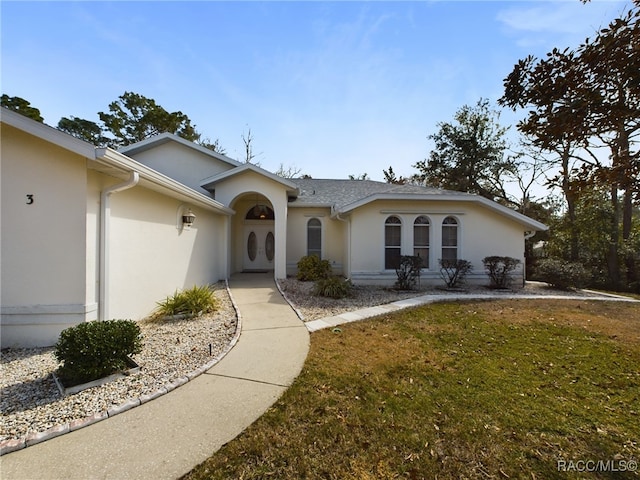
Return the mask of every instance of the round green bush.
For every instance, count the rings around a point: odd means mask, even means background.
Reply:
[[[327,260],[321,260],[317,255],[312,255],[308,256],[305,256],[301,258],[297,265],[297,279],[301,281],[315,281],[328,278],[331,276],[332,270],[331,263]]]
[[[142,335],[138,324],[131,320],[109,320],[107,321],[94,321],[83,323],[63,330],[60,335],[54,351],[55,358],[63,364],[58,370],[58,375],[68,386],[81,383],[89,382],[128,368],[128,357],[142,351]]]

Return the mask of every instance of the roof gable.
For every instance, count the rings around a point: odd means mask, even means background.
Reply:
[[[250,163],[245,163],[233,169],[208,177],[201,181],[200,186],[208,190],[212,190],[215,189],[215,185],[225,180],[246,172],[253,172],[259,175],[267,178],[285,187],[290,194],[297,195],[298,191],[298,186],[292,181],[274,174],[255,165]]]
[[[134,156],[138,153],[152,149],[169,142],[175,142],[208,156],[225,163],[232,167],[236,167],[242,164],[224,155],[185,139],[175,134],[166,132],[120,148],[118,151],[129,156]]]

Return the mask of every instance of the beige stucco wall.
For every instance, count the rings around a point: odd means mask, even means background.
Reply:
[[[524,261],[524,227],[517,223],[482,206],[468,202],[436,202],[376,201],[352,211],[349,217],[351,224],[351,274],[355,280],[364,283],[393,283],[396,278],[395,271],[384,270],[384,224],[387,217],[394,215],[402,220],[402,255],[413,255],[413,222],[419,215],[426,215],[430,220],[430,244],[429,269],[423,271],[422,281],[441,282],[438,265],[438,261],[441,257],[441,228],[443,220],[450,215],[458,220],[459,236],[458,258],[472,262],[475,271],[467,277],[470,283],[488,283],[481,260],[487,256],[494,255],[509,256]],[[515,276],[521,281],[522,271],[520,267]]]
[[[200,182],[204,179],[226,171],[234,167],[227,163],[176,142],[171,141],[155,146],[150,149],[127,155],[143,164],[180,182],[201,193],[209,195],[208,191],[200,187]]]
[[[327,260],[331,263],[334,274],[345,274],[344,268],[346,261],[346,241],[347,223],[331,218],[329,208],[315,208],[295,207],[289,209],[287,228],[287,273],[294,276],[297,271],[297,263],[302,257],[307,255],[307,225],[310,219],[316,218],[320,221],[322,229],[321,243],[322,253],[322,258]]]
[[[136,320],[149,315],[155,308],[157,302],[178,290],[216,282],[226,277],[226,217],[201,207],[189,205],[197,218],[191,229],[177,229],[181,222],[179,212],[187,205],[180,201],[140,186],[112,195],[110,201],[111,210],[109,244],[109,295],[108,318],[128,318]]]
[[[86,296],[85,256],[86,244],[85,224],[86,194],[86,159],[45,141],[36,138],[3,123],[1,151],[1,209],[2,231],[1,254],[1,331],[3,347],[21,343],[28,339],[32,345],[47,345],[53,343],[62,329],[95,316],[97,307],[93,298]],[[29,204],[27,195],[32,195],[33,203]]]

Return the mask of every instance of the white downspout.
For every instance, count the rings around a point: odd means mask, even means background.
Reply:
[[[109,294],[109,267],[110,209],[110,195],[133,187],[139,183],[139,173],[131,170],[129,179],[122,183],[116,184],[106,188],[101,192],[100,213],[100,241],[99,274],[99,290],[98,313],[98,320],[109,320],[108,304]]]

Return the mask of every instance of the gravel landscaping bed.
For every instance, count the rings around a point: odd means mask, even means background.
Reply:
[[[1,356],[0,407],[2,418],[0,425],[0,440],[19,439],[29,435],[108,411],[140,397],[155,395],[169,384],[190,374],[210,362],[227,349],[236,333],[237,319],[235,311],[224,284],[219,284],[215,292],[221,306],[217,312],[194,319],[150,321],[146,320],[139,322],[143,337],[143,352],[132,357],[140,367],[140,372],[63,398],[51,375],[58,367],[52,348],[4,349]]]
[[[278,280],[281,289],[287,298],[298,310],[302,315],[305,322],[329,316],[333,316],[353,310],[386,304],[405,299],[423,295],[449,295],[453,296],[462,294],[493,295],[538,295],[542,296],[557,295],[581,297],[598,296],[592,292],[579,291],[562,291],[550,288],[546,284],[537,282],[527,282],[524,288],[499,290],[480,286],[470,286],[460,291],[452,291],[434,286],[424,286],[412,291],[399,291],[389,287],[382,287],[359,285],[354,285],[352,298],[336,299],[313,296],[314,282],[302,282],[292,278]]]

